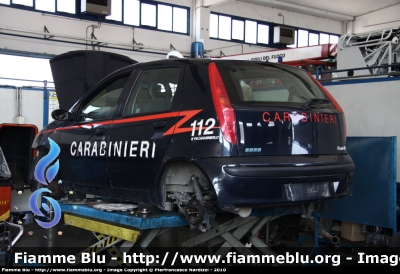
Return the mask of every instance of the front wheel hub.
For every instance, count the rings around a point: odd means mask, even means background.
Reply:
[[[184,210],[185,215],[186,219],[189,223],[191,225],[195,227],[202,225],[204,218],[204,210],[202,205],[200,201],[196,199],[191,199],[187,204]]]

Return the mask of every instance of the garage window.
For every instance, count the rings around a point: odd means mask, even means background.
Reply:
[[[122,0],[112,0],[111,11],[111,15],[107,16],[106,19],[108,20],[112,20],[121,22],[122,20]]]
[[[23,5],[28,6],[33,6],[33,0],[12,0],[12,3],[15,4]]]
[[[69,13],[74,14],[76,10],[76,4],[75,0],[64,0],[62,1],[57,1],[57,11],[60,12]]]
[[[242,20],[232,20],[232,39],[235,40],[239,40],[243,41],[244,37],[244,21]]]
[[[253,44],[275,48],[280,48],[283,46],[278,43],[272,43],[274,37],[273,31],[274,27],[281,25],[270,22],[265,22],[247,18],[245,18],[212,12],[210,14],[210,23],[209,32],[210,38],[214,39],[229,40],[233,42],[239,42],[249,44]],[[323,33],[313,30],[300,29],[292,26],[287,26],[295,29],[295,42],[291,45],[287,45],[287,47],[292,48],[317,45],[329,43],[333,44],[338,42],[340,35]]]
[[[219,38],[221,39],[230,40],[231,38],[231,18],[226,16],[219,16],[219,21],[218,28]]]
[[[245,29],[245,42],[247,43],[256,44],[257,42],[257,22],[248,20],[246,20]]]
[[[190,15],[190,8],[188,7],[155,1],[147,0],[111,0],[111,14],[100,21],[111,24],[133,26],[152,30],[156,30],[188,35],[190,34],[190,25],[189,21]],[[13,8],[45,13],[55,14],[59,16],[74,18],[80,20],[99,21],[100,19],[98,15],[94,14],[80,12],[81,0],[0,0],[0,4],[8,5]]]
[[[141,25],[145,26],[156,27],[156,16],[157,10],[156,5],[152,5],[144,3],[141,3],[141,12],[143,16],[141,16]]]

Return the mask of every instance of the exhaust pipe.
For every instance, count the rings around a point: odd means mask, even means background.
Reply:
[[[331,241],[331,243],[337,245],[335,244],[340,244],[340,238],[329,233],[324,229],[318,229],[318,237],[322,238],[324,237]],[[317,226],[317,224],[313,224],[315,225],[311,225],[311,230],[315,235],[315,226]]]
[[[321,230],[320,235],[330,240],[332,244],[339,244],[340,242],[340,238],[336,236],[332,235],[325,230],[323,230],[325,229]]]

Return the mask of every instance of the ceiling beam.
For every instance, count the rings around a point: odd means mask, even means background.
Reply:
[[[346,15],[325,10],[316,9],[311,7],[303,6],[276,0],[238,0],[238,1],[250,3],[260,5],[271,7],[294,12],[321,17],[341,21],[350,21],[356,19],[352,16]]]
[[[208,7],[220,5],[229,3],[237,1],[235,0],[203,0],[200,2],[202,2],[201,6],[204,7]]]

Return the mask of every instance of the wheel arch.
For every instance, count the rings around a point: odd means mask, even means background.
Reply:
[[[158,184],[159,194],[159,204],[164,207],[168,199],[167,194],[168,192],[179,191],[190,192],[194,192],[193,186],[190,183],[190,179],[194,174],[194,176],[207,181],[210,185],[212,185],[206,173],[194,162],[188,159],[180,158],[175,158],[165,163],[164,167],[161,172],[160,179]]]

